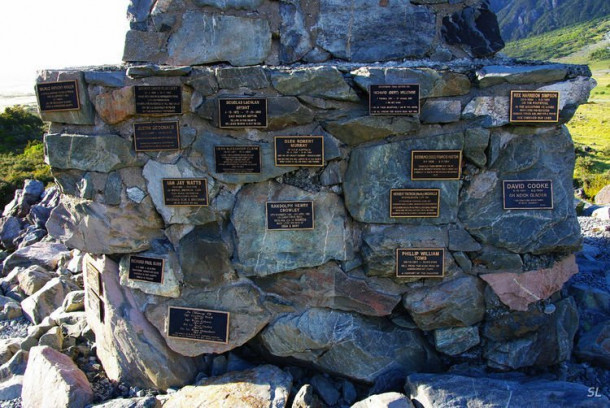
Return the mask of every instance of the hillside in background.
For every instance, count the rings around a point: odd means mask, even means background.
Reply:
[[[508,42],[547,32],[605,16],[610,16],[610,0],[490,0],[491,9],[497,13],[503,39]]]

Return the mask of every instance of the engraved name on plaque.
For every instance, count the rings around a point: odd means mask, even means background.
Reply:
[[[224,344],[228,343],[229,333],[229,322],[230,314],[227,312],[201,309],[170,306],[168,312],[167,335],[172,338],[211,342]]]
[[[396,277],[433,277],[442,278],[444,275],[444,249],[440,248],[401,248],[396,250]]]
[[[219,122],[220,128],[267,128],[267,98],[236,98],[228,99],[218,99],[219,115]]]
[[[164,259],[160,258],[152,258],[132,255],[130,256],[128,277],[130,280],[154,283],[163,283]]]
[[[555,123],[559,121],[559,92],[555,91],[511,91],[510,102],[510,123]]]
[[[180,149],[179,125],[177,121],[169,122],[156,122],[134,123],[134,144],[136,152],[157,151],[174,151]]]
[[[78,84],[76,80],[64,81],[36,84],[36,92],[40,109],[43,112],[80,110],[80,103],[78,93]]]
[[[402,84],[400,85],[370,85],[369,90],[369,111],[370,115],[416,115],[420,113],[420,88],[419,84]]]
[[[461,165],[462,151],[456,150],[429,150],[415,151],[411,151],[411,180],[459,180],[461,175]]]
[[[313,201],[285,201],[283,202],[266,202],[266,221],[268,230],[314,230],[314,212]]]
[[[324,166],[324,140],[323,136],[275,136],[275,166],[285,166],[320,167]]]
[[[135,102],[137,114],[153,115],[176,114],[182,114],[182,91],[180,86],[135,86]]]
[[[552,180],[503,180],[503,206],[505,210],[553,210],[553,189]]]
[[[434,218],[439,217],[440,211],[440,189],[392,189],[390,192],[390,217],[395,218]]]
[[[203,178],[199,179],[162,179],[162,187],[165,206],[184,207],[208,206],[208,200],[207,179]]]
[[[261,151],[260,146],[246,145],[221,145],[219,146],[214,146],[215,160],[215,165],[216,173],[241,174],[257,174],[261,173]]]

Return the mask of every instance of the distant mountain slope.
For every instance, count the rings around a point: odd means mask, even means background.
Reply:
[[[591,54],[603,50],[610,45],[610,15],[607,16],[556,30],[539,35],[508,43],[502,52],[512,57],[518,58],[543,60],[558,59],[568,56],[574,56],[580,54],[577,62],[583,63],[591,59]]]
[[[605,16],[610,15],[610,0],[490,0],[491,7],[497,14],[503,38],[506,42],[513,41],[535,35]]]

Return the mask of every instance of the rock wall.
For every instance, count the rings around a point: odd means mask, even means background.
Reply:
[[[569,357],[578,323],[574,300],[561,295],[560,288],[577,270],[572,254],[582,242],[573,204],[572,178],[575,150],[565,125],[595,85],[586,67],[492,59],[435,62],[430,59],[368,63],[406,57],[460,56],[464,49],[476,56],[495,52],[460,40],[460,35],[487,20],[486,3],[448,1],[352,1],[349,14],[343,1],[132,1],[132,30],[127,35],[125,59],[149,64],[41,72],[38,83],[77,80],[81,106],[79,111],[42,112],[43,119],[53,122],[45,139],[46,157],[63,195],[46,226],[51,235],[90,255],[85,262],[88,318],[98,343],[98,354],[110,378],[162,388],[188,383],[209,353],[224,353],[248,344],[270,358],[288,359],[369,384],[389,374],[404,378],[408,373],[437,371],[450,361],[482,360],[495,369],[553,365]],[[228,342],[197,341],[168,336],[169,306],[229,312]],[[519,125],[509,121],[509,97],[512,90],[560,91],[558,123]],[[369,85],[419,84],[421,113],[407,116],[375,116],[368,114]],[[315,167],[276,166],[274,141],[277,136],[323,136],[323,165]],[[412,150],[462,151],[459,180],[411,180]],[[502,185],[505,180],[551,180],[553,203],[552,209],[504,210]],[[246,97],[267,99],[267,127],[220,128],[219,99]],[[390,216],[391,189],[439,189],[439,217],[396,218]],[[433,279],[396,276],[396,249],[442,248],[444,274]],[[266,228],[266,202],[311,201],[316,220],[312,229],[277,231]],[[179,122],[179,150],[142,152],[134,148],[134,123]],[[179,86],[182,114],[136,114],[135,86]],[[207,184],[208,206],[167,206],[162,187],[162,179],[203,178]],[[260,150],[260,173],[237,174],[218,171],[215,147],[254,146]],[[163,283],[141,282],[129,278],[129,259],[133,255],[163,260]],[[388,17],[386,35],[398,44],[375,38],[378,25],[369,23],[373,9]],[[424,37],[395,34],[393,19],[407,17]],[[244,66],[174,66],[224,62]],[[270,66],[295,61],[312,62],[304,65]],[[348,19],[353,30],[344,39]],[[481,36],[490,44],[494,36]]]

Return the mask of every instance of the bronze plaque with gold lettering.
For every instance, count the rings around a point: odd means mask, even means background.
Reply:
[[[159,122],[134,123],[134,143],[136,152],[155,151],[172,151],[180,149],[180,144],[179,125],[177,121]]]
[[[164,259],[160,258],[152,258],[132,255],[130,256],[128,277],[130,280],[157,283],[163,283]]]
[[[555,123],[559,121],[559,92],[555,91],[511,91],[510,102],[510,123]]]
[[[314,212],[313,201],[286,201],[284,202],[266,202],[266,217],[268,230],[314,230]]]
[[[234,98],[232,99],[218,99],[219,113],[219,124],[221,128],[267,128],[267,98]]]
[[[76,80],[64,81],[36,84],[36,93],[38,98],[38,102],[41,112],[63,111],[78,110],[80,109],[80,103],[78,93],[78,84]]]
[[[413,277],[418,278],[427,277],[442,278],[444,275],[444,249],[440,248],[401,248],[396,250],[396,277]]]
[[[228,344],[229,332],[229,324],[230,314],[227,312],[201,309],[178,307],[170,306],[168,312],[167,335],[172,338],[183,339],[189,339],[199,341],[203,341]]]
[[[135,86],[135,102],[137,114],[153,115],[176,114],[182,114],[182,93],[181,86]]]
[[[506,210],[552,210],[554,206],[553,203],[553,185],[552,180],[503,180],[503,208]]]
[[[167,206],[183,207],[192,206],[208,206],[208,202],[207,179],[203,178],[199,179],[191,179],[186,178],[182,179],[163,179],[162,184],[164,200],[164,204]]]
[[[439,217],[440,209],[440,189],[392,189],[390,192],[390,217],[395,218],[432,218]]]
[[[399,85],[370,85],[369,90],[369,111],[370,115],[416,115],[420,113],[420,88],[419,84],[401,84]]]
[[[461,163],[462,151],[456,150],[427,150],[417,151],[415,150],[411,152],[411,180],[459,180],[461,175]]]
[[[324,166],[324,140],[323,136],[275,136],[275,166],[282,166],[320,167]]]
[[[216,173],[243,174],[257,174],[261,173],[261,151],[260,146],[246,145],[221,145],[214,146],[215,152],[215,165]]]

